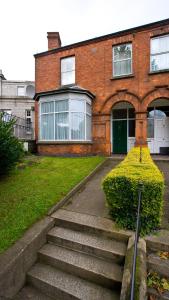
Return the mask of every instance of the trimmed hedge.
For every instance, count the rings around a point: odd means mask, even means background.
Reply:
[[[103,187],[111,214],[113,218],[120,226],[131,230],[135,229],[138,200],[138,188],[140,180],[143,184],[143,189],[141,205],[141,212],[140,216],[141,224],[141,233],[145,234],[159,227],[161,223],[163,204],[164,182],[163,176],[151,158],[150,153],[148,148],[142,148],[142,161],[140,164],[140,147],[134,147],[128,154],[126,158],[114,169],[109,173],[108,173],[103,182]]]

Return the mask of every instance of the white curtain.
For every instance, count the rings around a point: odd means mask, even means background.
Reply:
[[[55,140],[68,140],[69,138],[69,128],[68,113],[58,113],[56,114],[55,115]]]
[[[54,112],[54,102],[53,101],[49,102],[41,103],[41,114],[46,113]]]
[[[53,113],[51,114],[45,114],[41,116],[41,139],[44,140],[54,140],[54,115]]]
[[[74,140],[84,140],[85,138],[85,124],[84,113],[71,113],[71,139]]]
[[[127,59],[129,60],[126,60],[114,62],[114,75],[118,76],[123,75],[131,74],[132,70],[131,69],[131,59]]]

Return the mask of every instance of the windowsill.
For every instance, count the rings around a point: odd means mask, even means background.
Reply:
[[[165,70],[151,71],[147,74],[152,75],[164,73],[169,73],[169,69],[163,69]]]
[[[74,87],[75,85],[75,83],[70,83],[72,84],[61,84],[61,88]]]
[[[111,78],[109,79],[111,80],[115,80],[122,79],[133,78],[134,76],[134,74],[131,74],[127,75],[115,76]]]
[[[91,141],[37,141],[37,144],[56,144],[60,145],[59,144],[63,145],[68,144],[68,145],[73,144],[93,144],[93,142]]]

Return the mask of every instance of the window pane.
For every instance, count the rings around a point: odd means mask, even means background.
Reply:
[[[88,103],[86,103],[86,113],[91,114],[91,105]]]
[[[127,109],[114,109],[113,112],[113,119],[127,119]]]
[[[112,49],[114,49],[114,61],[119,60],[131,58],[131,53],[132,45],[130,44],[125,44],[117,46],[116,46]]]
[[[151,70],[154,71],[166,69],[169,69],[169,53],[164,54],[151,56]]]
[[[169,36],[166,36],[157,38],[151,40],[151,54],[162,53],[160,52],[165,52],[169,51]]]
[[[154,119],[148,119],[147,122],[148,120],[147,133],[147,137],[150,138],[154,138]]]
[[[162,111],[158,109],[156,109],[155,112],[155,118],[160,119],[162,119],[166,117],[166,114]]]
[[[70,71],[72,72],[68,72],[62,73],[62,80],[61,81],[62,85],[72,84],[75,83],[75,71]]]
[[[131,74],[131,61],[130,59],[128,60],[121,61],[115,62],[114,63],[114,76],[124,75]]]
[[[54,114],[50,114],[48,115],[42,115],[41,118],[41,139],[44,140],[54,140]]]
[[[19,87],[18,86],[17,91],[18,96],[24,96],[25,94],[25,87]]]
[[[41,103],[41,113],[45,113],[54,112],[54,102],[52,101],[53,102],[49,102]]]
[[[135,109],[133,108],[129,108],[128,113],[129,111],[129,118],[135,118]]]
[[[135,120],[129,120],[129,137],[135,137]]]
[[[86,116],[86,138],[87,140],[91,140],[92,136],[92,127],[91,124],[92,126],[91,121],[91,116],[87,115]]]
[[[70,103],[70,111],[80,112],[84,112],[85,108],[85,102],[82,100],[71,100]]]
[[[55,139],[58,140],[68,140],[69,138],[69,126],[68,117],[68,113],[57,113],[59,114],[55,114]]]
[[[58,101],[55,101],[55,112],[62,112],[70,110],[69,109],[69,101],[67,100],[62,100]]]
[[[84,140],[85,138],[85,128],[84,113],[71,113],[71,139],[74,140]]]
[[[61,72],[67,72],[75,70],[75,57],[70,57],[62,59],[61,60]]]

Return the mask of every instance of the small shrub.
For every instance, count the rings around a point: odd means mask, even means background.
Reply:
[[[139,162],[140,156],[140,147],[135,147],[130,151],[125,159],[114,169],[106,176],[103,182],[103,187],[110,210],[111,215],[116,222],[123,227],[131,230],[135,229],[138,200],[138,189],[140,180],[143,184],[143,189],[141,205],[141,212],[140,216],[141,224],[141,234],[149,233],[151,230],[156,229],[160,226],[162,215],[164,184],[164,179],[162,174],[152,160],[148,148],[142,148],[142,163]]]
[[[23,154],[23,146],[21,142],[13,135],[13,127],[15,123],[15,119],[11,117],[11,119],[7,121],[5,121],[4,114],[0,112],[0,175],[4,175],[5,174],[13,167]]]

